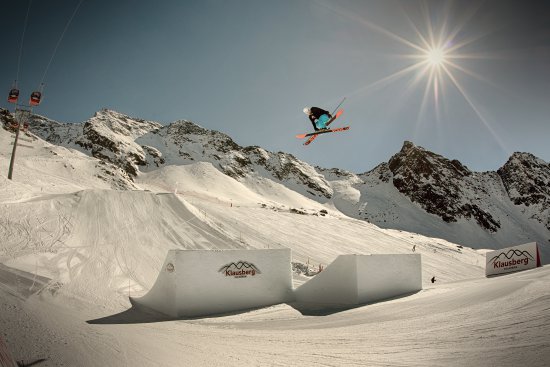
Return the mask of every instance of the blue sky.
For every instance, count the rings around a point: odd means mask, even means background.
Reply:
[[[462,1],[266,0],[129,1],[83,0],[56,50],[59,39],[80,0],[32,1],[22,47],[23,26],[29,3],[23,0],[2,5],[4,29],[1,36],[3,48],[0,77],[6,96],[17,74],[23,100],[45,80],[44,101],[34,112],[62,122],[83,122],[101,108],[110,108],[133,116],[165,123],[185,118],[202,126],[224,132],[241,145],[258,145],[268,150],[288,152],[311,164],[364,172],[389,159],[408,140],[451,159],[457,159],[475,171],[497,170],[514,151],[526,151],[550,162],[550,6],[543,1]],[[344,96],[344,113],[335,126],[351,125],[350,131],[323,136],[306,148],[293,136],[312,129],[302,109],[307,106],[317,106],[332,110]],[[449,74],[438,66],[425,69],[422,38],[435,46],[441,38],[442,48],[453,65],[445,64]],[[430,79],[430,69],[439,68],[439,73]],[[12,108],[3,98],[0,107]]]

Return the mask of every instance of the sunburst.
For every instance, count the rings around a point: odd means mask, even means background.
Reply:
[[[437,68],[444,64],[447,61],[446,58],[445,50],[441,48],[437,47],[435,47],[427,50],[425,55],[426,59],[427,62],[433,67]]]
[[[504,144],[489,122],[482,114],[480,109],[469,94],[460,79],[466,75],[481,81],[487,81],[486,79],[466,67],[463,62],[472,59],[479,59],[480,55],[463,52],[467,46],[474,44],[482,35],[468,39],[459,39],[458,35],[465,26],[475,15],[479,7],[470,8],[460,22],[452,28],[449,21],[451,9],[447,8],[445,13],[437,19],[443,19],[439,24],[435,25],[431,22],[432,17],[428,6],[423,6],[424,19],[423,26],[418,26],[404,11],[403,14],[414,32],[405,36],[401,36],[360,17],[355,13],[346,13],[340,10],[332,9],[341,15],[361,23],[371,29],[409,48],[413,53],[396,55],[399,59],[412,61],[399,70],[376,81],[364,86],[351,94],[356,94],[391,83],[408,76],[415,76],[405,90],[412,92],[424,81],[423,97],[418,114],[419,124],[431,99],[436,116],[436,120],[441,121],[440,105],[442,104],[442,95],[452,87],[459,93],[503,150]]]

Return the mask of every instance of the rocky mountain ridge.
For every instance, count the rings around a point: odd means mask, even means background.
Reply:
[[[429,213],[437,215],[446,222],[456,222],[458,217],[471,218],[475,219],[479,226],[491,232],[496,232],[500,226],[500,222],[491,215],[489,211],[482,209],[478,198],[473,198],[470,192],[475,192],[476,196],[488,194],[480,183],[484,174],[474,173],[456,160],[449,160],[443,157],[416,146],[410,142],[405,142],[401,151],[392,157],[388,163],[388,167],[393,175],[393,185],[403,194],[410,198],[414,202],[418,203]]]
[[[30,123],[30,130],[39,137],[51,143],[78,150],[113,167],[112,175],[122,175],[117,182],[125,181],[130,189],[140,172],[149,172],[164,166],[208,162],[225,174],[237,180],[258,177],[271,180],[321,203],[331,204],[348,216],[369,221],[382,227],[408,230],[472,245],[478,242],[504,243],[509,240],[510,227],[517,228],[516,240],[532,240],[548,242],[550,238],[550,164],[528,153],[514,153],[504,166],[493,172],[473,172],[457,160],[451,160],[406,141],[399,152],[370,171],[358,174],[335,168],[329,169],[314,167],[290,154],[269,152],[257,146],[241,147],[226,134],[204,128],[190,121],[182,120],[165,125],[128,116],[105,108],[83,123],[60,123],[35,114]]]

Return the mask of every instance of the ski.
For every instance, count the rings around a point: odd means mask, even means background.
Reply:
[[[333,117],[324,125],[327,127],[343,113],[343,109],[341,109],[337,111],[335,115],[333,115]]]
[[[311,133],[307,133],[298,135],[295,136],[298,138],[304,138],[321,134],[334,132],[347,130],[351,127],[349,126],[345,126],[345,127],[330,129],[325,129],[316,131]]]
[[[313,142],[318,136],[319,135],[315,135],[311,136],[306,142],[305,141],[303,145],[306,146]]]
[[[326,130],[319,131],[314,133],[307,134],[307,136],[310,136],[308,140],[304,143],[304,145],[308,145],[314,140],[321,134],[328,133],[344,131],[349,130],[350,126],[346,126],[344,127]]]

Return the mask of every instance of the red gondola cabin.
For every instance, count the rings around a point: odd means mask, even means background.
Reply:
[[[18,99],[19,94],[19,90],[15,88],[12,88],[9,93],[8,100],[8,102],[12,103],[16,103]]]
[[[30,100],[29,102],[31,106],[36,106],[40,104],[41,100],[41,92],[37,91],[36,91],[31,94]]]

